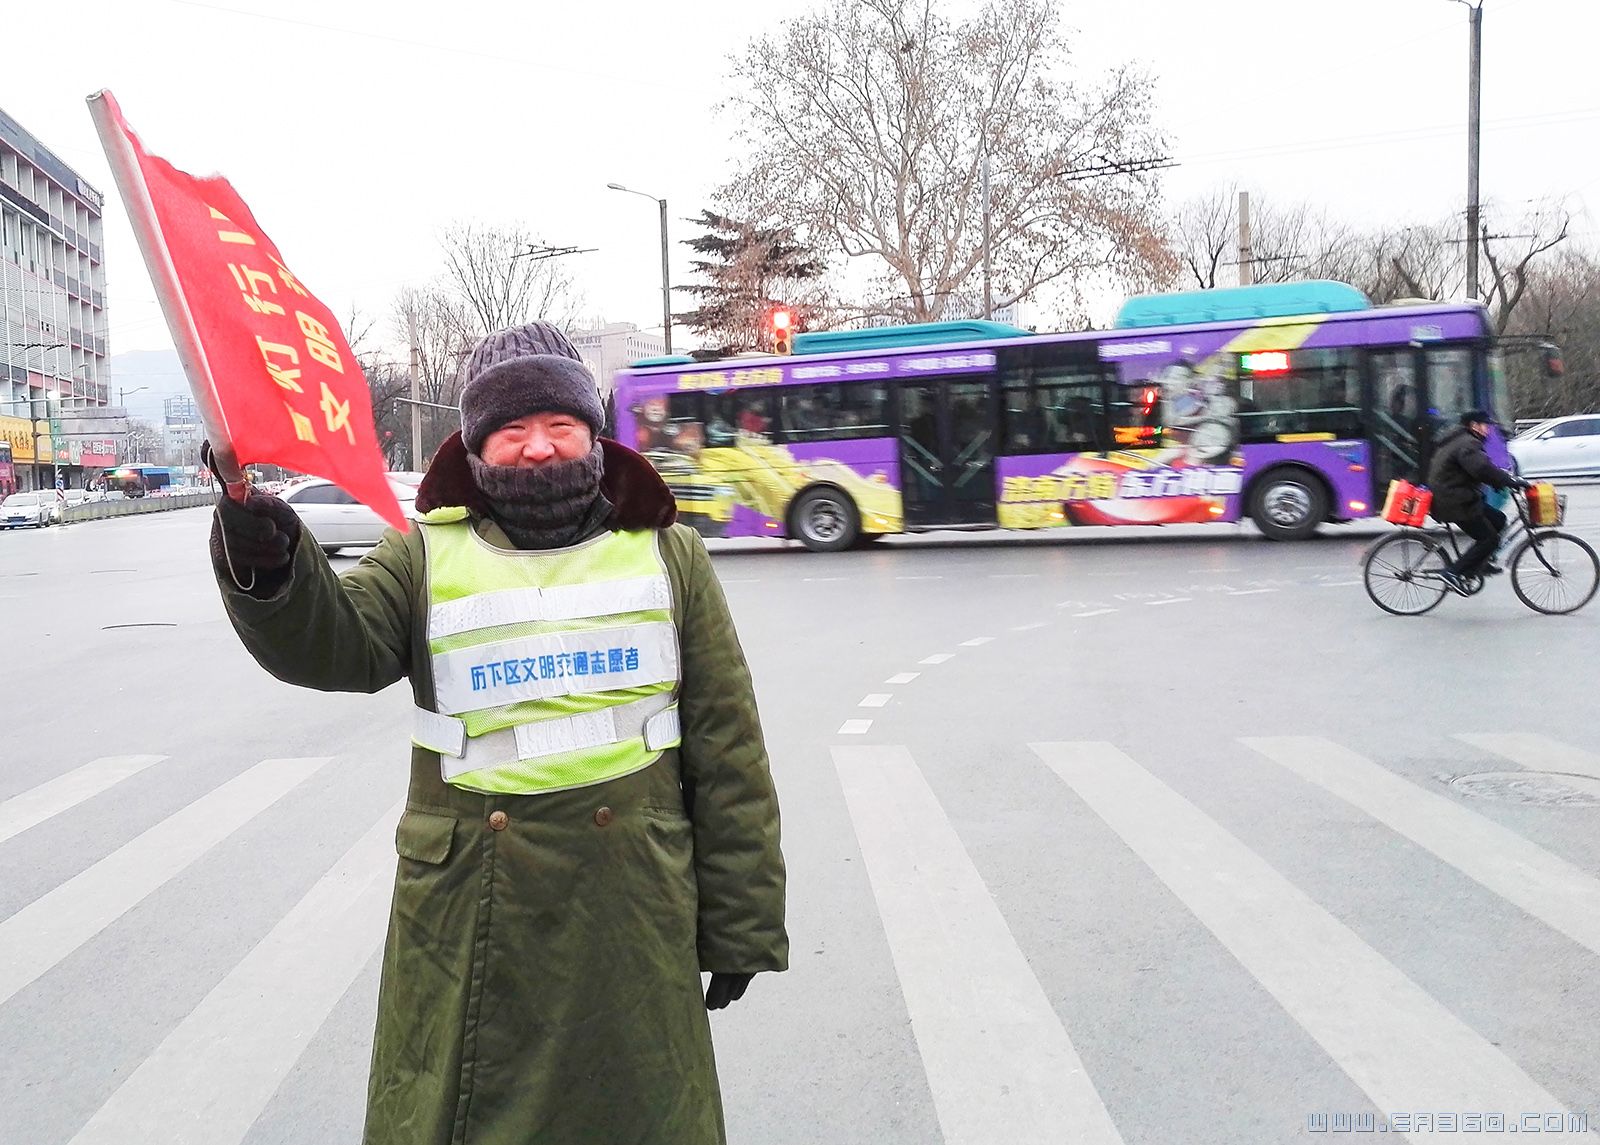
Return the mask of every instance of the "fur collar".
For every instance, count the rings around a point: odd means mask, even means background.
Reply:
[[[654,468],[638,453],[610,439],[601,438],[604,466],[600,490],[614,508],[613,524],[621,530],[665,529],[676,520],[675,498]],[[419,513],[445,507],[463,507],[476,516],[489,516],[487,500],[474,480],[467,459],[467,451],[459,431],[451,435],[439,448],[420,486],[416,503]]]

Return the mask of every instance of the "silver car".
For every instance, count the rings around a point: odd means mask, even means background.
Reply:
[[[0,503],[0,528],[10,529],[20,527],[48,527],[56,518],[56,497],[52,491],[13,493]]]
[[[1524,477],[1600,476],[1600,415],[1573,415],[1553,419],[1537,424],[1514,437],[1507,445]]]
[[[319,546],[330,556],[345,547],[369,547],[377,545],[389,525],[378,514],[333,482],[318,478],[298,483],[283,493],[282,497],[294,510]],[[391,475],[389,483],[406,517],[416,517],[415,502],[418,488]]]

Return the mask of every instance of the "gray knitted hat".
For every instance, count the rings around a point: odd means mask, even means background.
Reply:
[[[470,452],[477,453],[486,437],[506,422],[534,413],[563,412],[582,419],[598,437],[605,419],[596,382],[567,336],[554,326],[538,321],[494,333],[482,339],[464,361],[461,400],[463,441]]]

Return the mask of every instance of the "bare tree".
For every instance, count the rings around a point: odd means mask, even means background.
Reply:
[[[1600,410],[1600,252],[1567,248],[1531,269],[1508,331],[1512,351],[1529,349],[1546,340],[1555,342],[1561,349],[1565,368],[1561,378],[1547,379],[1537,354],[1512,352],[1508,361],[1516,412],[1523,417],[1544,417]]]
[[[584,304],[572,277],[559,258],[538,254],[543,244],[527,229],[519,225],[499,227],[460,221],[448,227],[440,238],[445,260],[444,280],[451,292],[456,295],[478,331],[485,334],[539,319],[564,328],[572,324]]]
[[[752,146],[738,173],[719,193],[735,216],[791,228],[822,253],[867,260],[885,311],[916,321],[941,316],[952,303],[976,296],[983,257],[981,171],[985,153],[992,166],[991,222],[994,296],[997,307],[1029,297],[1049,284],[1068,288],[1108,268],[1133,281],[1163,276],[1167,253],[1159,237],[1156,177],[1161,141],[1150,125],[1151,81],[1126,68],[1092,84],[1073,78],[1054,0],[988,0],[976,15],[957,24],[941,12],[941,0],[825,0],[825,7],[784,23],[776,34],[757,37],[732,64],[741,91],[723,106],[738,116],[735,132]]]
[[[1527,292],[1532,266],[1541,256],[1566,240],[1570,227],[1570,214],[1563,206],[1547,202],[1538,204],[1521,219],[1515,230],[1522,233],[1503,236],[1492,235],[1488,224],[1483,225],[1482,248],[1490,273],[1485,300],[1491,311],[1496,333],[1504,333],[1510,325],[1514,312]]]
[[[410,416],[422,417],[423,458],[430,458],[448,435],[459,427],[459,418],[447,408],[460,404],[460,363],[481,333],[475,317],[460,300],[444,288],[403,289],[395,298],[392,320],[397,342],[406,346],[413,323],[416,334],[419,399],[432,405],[415,407],[399,403],[409,411],[405,425],[405,438],[410,441]],[[409,361],[403,370],[409,395]]]
[[[1354,231],[1319,209],[1302,202],[1279,203],[1269,200],[1253,204],[1250,262],[1250,275],[1253,282],[1270,283],[1326,278],[1345,280],[1361,265],[1361,241]],[[1188,199],[1177,210],[1170,238],[1172,258],[1183,285],[1205,289],[1234,285],[1238,280],[1239,264],[1237,186],[1229,185]]]
[[[129,418],[128,427],[122,443],[122,450],[125,454],[127,463],[131,464],[150,463],[163,448],[163,438],[159,429],[152,423],[143,419]]]
[[[1171,237],[1173,264],[1181,286],[1211,289],[1234,284],[1238,280],[1233,272],[1237,265],[1237,187],[1230,185],[1188,199],[1178,208]]]

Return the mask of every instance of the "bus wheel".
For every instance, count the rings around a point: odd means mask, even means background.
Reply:
[[[1253,521],[1265,536],[1274,540],[1298,540],[1311,536],[1328,513],[1327,497],[1319,481],[1304,471],[1291,468],[1271,470],[1256,482],[1252,494],[1250,512]]]
[[[839,490],[823,487],[807,492],[797,500],[790,512],[791,535],[797,537],[812,552],[835,552],[850,548],[860,534],[859,515],[851,498]]]

